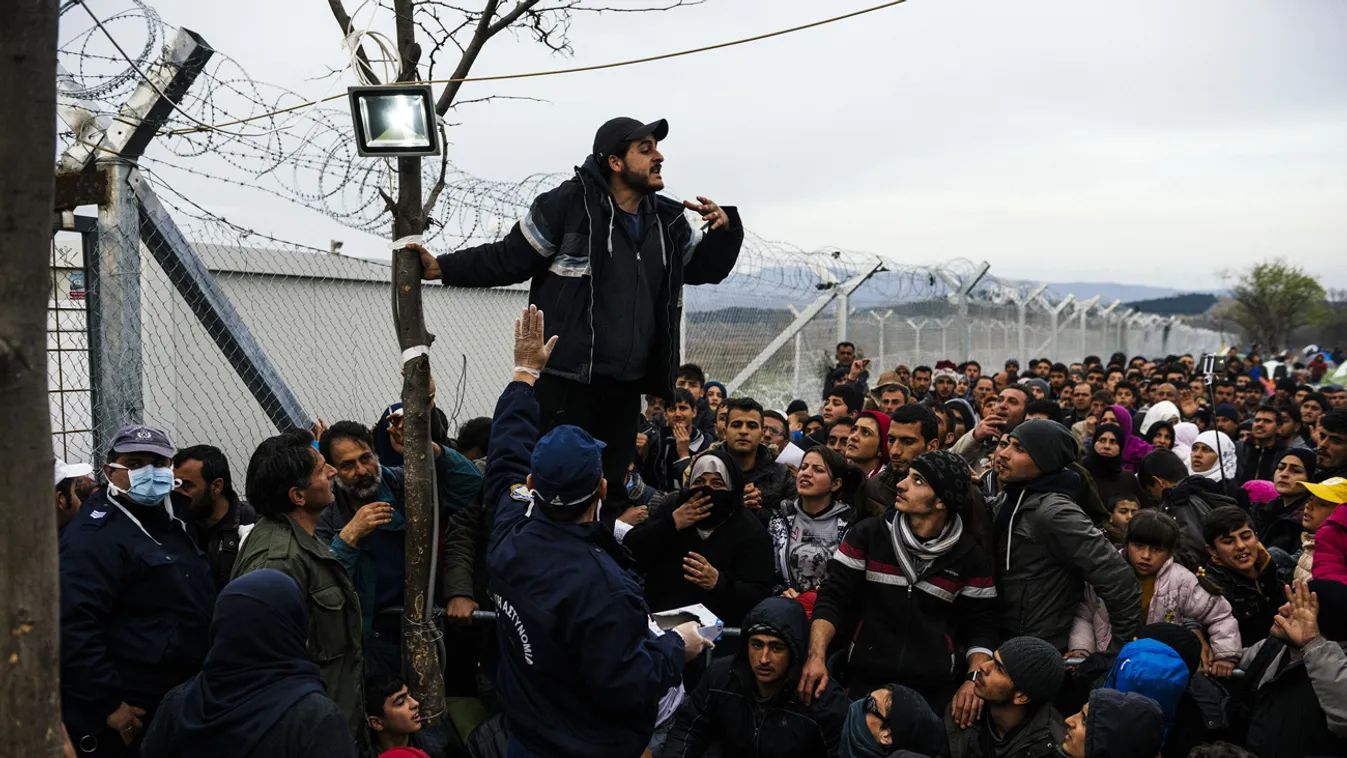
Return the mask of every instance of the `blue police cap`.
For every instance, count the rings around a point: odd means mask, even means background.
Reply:
[[[602,477],[601,457],[604,443],[593,438],[588,432],[575,425],[560,425],[544,435],[533,448],[531,463],[531,473],[534,490],[542,501],[554,507],[587,506],[591,501]]]

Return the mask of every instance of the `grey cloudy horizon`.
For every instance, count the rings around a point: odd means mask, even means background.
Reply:
[[[738,205],[748,227],[761,236],[814,250],[830,246],[880,253],[914,265],[954,257],[988,260],[995,275],[1008,279],[1118,282],[1188,289],[1220,289],[1222,272],[1278,255],[1303,266],[1330,288],[1347,286],[1347,4],[1333,0],[1083,3],[1076,0],[912,0],[889,10],[752,45],[615,70],[540,79],[464,85],[461,98],[508,95],[546,99],[468,105],[451,115],[450,156],[461,169],[486,179],[513,181],[531,174],[567,172],[585,156],[596,125],[612,115],[670,119],[664,173],[670,192]],[[700,6],[655,14],[581,14],[572,24],[573,57],[555,57],[523,37],[490,42],[472,72],[482,75],[597,63],[688,48],[781,28],[872,4],[866,0],[839,2],[712,0]],[[261,79],[310,95],[333,92],[333,82],[311,80],[347,62],[326,2],[156,3],[165,21],[194,29]],[[186,192],[232,220],[316,247],[341,238],[351,254],[377,256],[383,241],[267,195],[184,177]]]

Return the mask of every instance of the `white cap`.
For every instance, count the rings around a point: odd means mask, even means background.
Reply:
[[[87,476],[93,474],[93,469],[91,465],[86,463],[67,463],[58,457],[55,461],[54,473],[55,479],[53,487],[66,479]]]

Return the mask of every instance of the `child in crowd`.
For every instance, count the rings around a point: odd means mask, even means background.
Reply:
[[[1172,517],[1157,510],[1145,510],[1136,514],[1127,526],[1125,554],[1142,587],[1141,601],[1145,623],[1177,623],[1200,628],[1211,650],[1211,674],[1229,676],[1242,651],[1240,633],[1229,603],[1189,569],[1175,561],[1175,552],[1179,545],[1182,530]],[[1083,657],[1091,653],[1106,651],[1112,639],[1106,610],[1088,586],[1085,598],[1078,610],[1069,639],[1067,657]]]
[[[1125,538],[1129,524],[1140,509],[1140,504],[1136,498],[1125,495],[1116,495],[1108,502],[1109,520],[1105,527],[1105,532],[1112,543],[1121,550],[1125,545]]]

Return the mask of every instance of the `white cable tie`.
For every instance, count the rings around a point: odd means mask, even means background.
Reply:
[[[429,352],[429,345],[417,345],[402,351],[402,361],[404,364],[416,358],[424,355],[428,356]]]
[[[393,241],[390,245],[391,251],[397,251],[406,247],[410,244],[423,244],[423,237],[418,234],[405,236]]]

